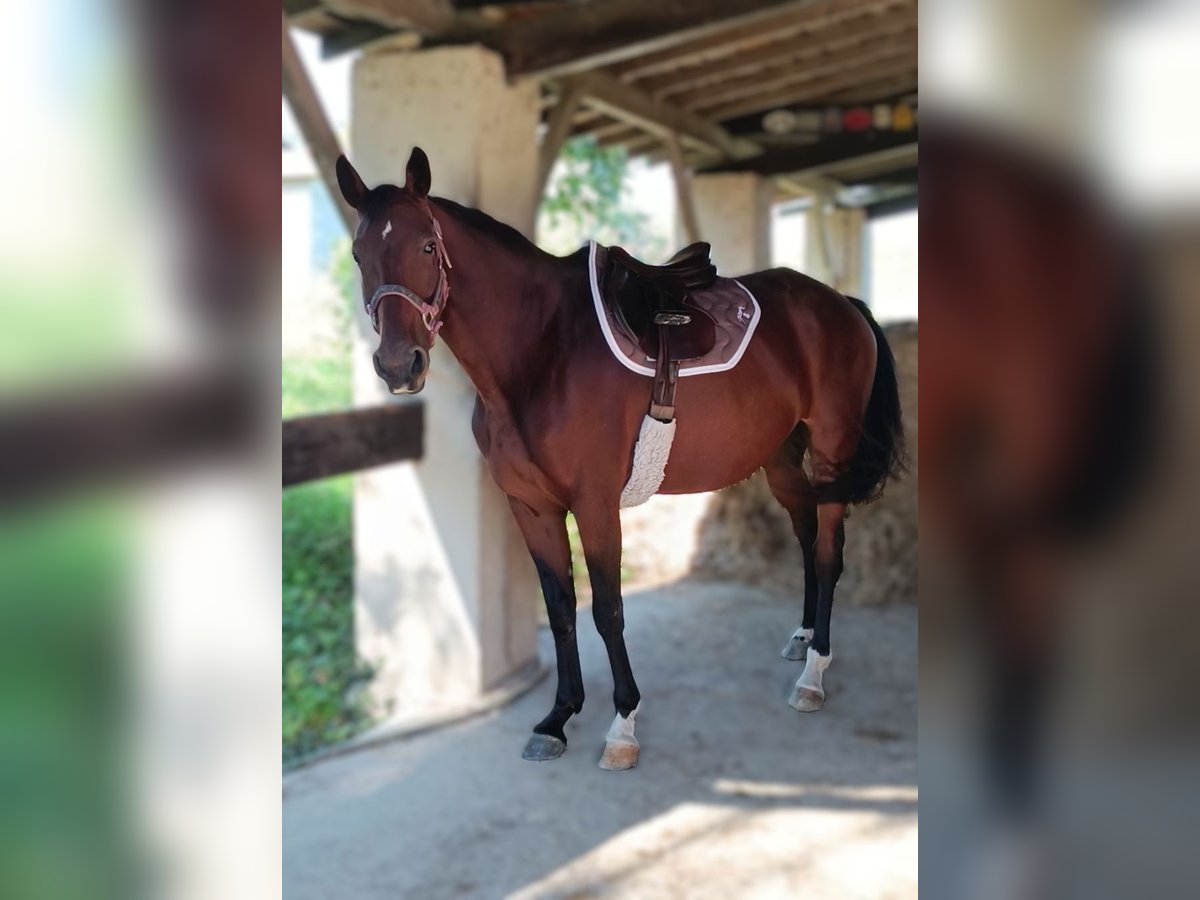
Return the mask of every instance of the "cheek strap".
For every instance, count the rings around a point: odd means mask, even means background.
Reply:
[[[447,270],[453,268],[446,251],[440,227],[436,219],[430,214],[435,236],[434,245],[434,253],[439,270],[438,282],[430,300],[426,300],[407,287],[397,284],[382,284],[375,291],[366,305],[366,310],[371,319],[375,332],[379,333],[378,311],[381,301],[388,296],[400,296],[411,304],[421,313],[422,321],[432,337],[431,347],[442,324],[441,317],[448,302],[450,291]]]

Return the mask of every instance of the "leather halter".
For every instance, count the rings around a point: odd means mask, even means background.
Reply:
[[[404,298],[420,312],[424,324],[431,334],[431,348],[442,325],[441,316],[448,302],[450,290],[447,270],[453,267],[446,251],[440,225],[431,212],[430,217],[434,232],[434,253],[439,270],[438,281],[430,300],[425,300],[409,288],[398,284],[381,284],[366,304],[366,310],[371,319],[375,332],[379,333],[378,311],[380,303],[385,297],[395,295]]]

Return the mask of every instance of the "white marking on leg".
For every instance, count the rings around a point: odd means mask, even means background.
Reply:
[[[810,646],[807,651],[805,669],[797,681],[795,686],[817,691],[823,698],[824,694],[823,685],[823,674],[831,662],[832,654],[824,656],[819,655],[814,648]]]
[[[621,744],[636,747],[640,746],[635,736],[635,719],[640,707],[640,703],[630,713],[628,717],[623,717],[618,713],[615,717],[606,735],[606,744]]]
[[[813,638],[814,632],[814,628],[805,628],[801,627],[796,629],[792,636],[793,640],[799,639],[807,643],[811,643]]]
[[[393,228],[392,224],[390,220],[388,220],[382,232],[382,238],[386,239]]]
[[[811,645],[807,650],[805,670],[795,684],[788,701],[792,707],[801,712],[812,712],[822,708],[825,695],[823,687],[823,675],[832,659],[832,654],[820,656]]]

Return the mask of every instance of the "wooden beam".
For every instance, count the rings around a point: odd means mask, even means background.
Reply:
[[[866,214],[869,220],[918,210],[918,194],[915,189],[911,193],[901,196],[892,197],[866,206]]]
[[[744,159],[758,154],[762,150],[751,141],[733,138],[721,127],[699,116],[674,106],[660,102],[651,97],[600,72],[594,72],[582,77],[579,82],[587,104],[614,118],[626,121],[659,136],[675,135],[717,150],[724,156],[734,159]]]
[[[907,75],[914,78],[917,71],[916,49],[910,55],[904,55],[883,66],[873,60],[866,63],[860,68],[842,70],[823,79],[795,84],[773,91],[757,93],[720,107],[706,110],[704,115],[717,123],[753,113],[764,112],[778,107],[807,102],[824,102],[826,98],[868,82],[874,84],[889,77]]]
[[[564,81],[560,91],[559,102],[553,109],[546,133],[539,149],[539,167],[536,198],[539,203],[545,192],[549,177],[564,142],[570,133],[573,118],[583,99],[583,91],[577,81],[568,79]]]
[[[155,478],[254,453],[258,438],[263,437],[260,397],[247,387],[254,374],[232,365],[220,371],[148,371],[107,384],[82,384],[68,391],[11,399],[0,406],[0,506],[21,506],[78,491],[144,483]]]
[[[691,67],[704,66],[765,46],[787,41],[791,42],[816,30],[870,14],[874,9],[880,13],[896,8],[910,8],[915,17],[916,0],[840,0],[836,5],[818,4],[796,8],[782,8],[773,16],[760,16],[747,24],[720,30],[713,34],[653,53],[646,53],[612,67],[607,72],[624,81],[637,81]]]
[[[865,83],[828,95],[826,101],[832,103],[874,105],[877,101],[894,105],[916,93],[918,88],[918,81],[915,70],[900,75],[869,83]]]
[[[828,137],[814,144],[783,150],[769,150],[755,159],[722,163],[705,171],[728,172],[751,171],[771,176],[796,174],[848,162],[878,156],[882,159],[894,159],[906,162],[917,142],[917,130],[909,132],[898,132],[867,134],[847,134]]]
[[[317,169],[349,234],[353,235],[358,225],[358,214],[344,202],[336,180],[335,163],[341,152],[340,146],[290,35],[286,13],[282,13],[282,91],[288,102]]]
[[[657,0],[606,0],[598,3],[566,4],[561,9],[508,25],[499,34],[482,32],[475,38],[501,51],[507,59],[509,76],[536,75],[544,77],[579,73],[702,38],[729,27],[770,20],[787,11],[793,11],[812,4],[815,0],[700,0]]]
[[[685,108],[697,112],[718,107],[750,97],[817,81],[821,78],[835,76],[848,71],[859,71],[900,59],[908,62],[915,71],[917,64],[917,44],[915,23],[898,35],[888,35],[853,47],[843,52],[826,55],[817,53],[818,61],[785,66],[770,72],[758,72],[737,78],[730,78],[719,84],[674,97],[674,101]]]
[[[282,482],[284,487],[406,460],[421,459],[424,447],[424,406],[419,401],[339,413],[296,418],[283,421],[282,438]]]
[[[722,62],[714,62],[638,82],[637,86],[662,100],[710,86],[718,87],[739,78],[765,79],[775,72],[801,69],[810,61],[828,57],[852,54],[865,44],[875,41],[877,46],[887,46],[877,39],[899,40],[916,33],[917,23],[915,11],[901,10],[888,15],[856,19],[838,27],[812,32],[805,41],[788,40],[765,47],[760,52],[739,54]]]
[[[686,241],[690,244],[701,240],[690,173],[685,165],[681,148],[677,135],[667,135],[663,142],[671,164],[677,199],[677,205]]]
[[[435,35],[445,33],[454,22],[456,11],[452,0],[322,0],[322,5],[333,14],[349,20],[367,22],[394,29],[410,29],[426,35]]]
[[[895,177],[899,173],[915,168],[918,164],[919,156],[919,147],[914,138],[913,143],[884,147],[844,159],[835,160],[821,165],[817,168],[823,173],[847,183],[862,183],[869,179],[878,179],[885,176]]]

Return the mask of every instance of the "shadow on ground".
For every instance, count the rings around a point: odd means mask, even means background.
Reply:
[[[818,714],[796,714],[784,701],[802,665],[782,660],[777,653],[797,621],[799,602],[734,585],[685,582],[626,597],[627,641],[644,702],[637,729],[643,748],[639,769],[611,774],[595,767],[613,713],[608,658],[587,614],[578,627],[588,703],[568,727],[569,753],[553,763],[527,763],[519,757],[530,728],[550,708],[555,687],[553,677],[504,710],[452,728],[321,762],[284,778],[284,875],[288,900],[325,898],[608,897],[908,897],[916,896],[916,608],[834,608],[834,662],[826,676],[827,708]],[[552,659],[552,645],[543,634],[542,656]]]

